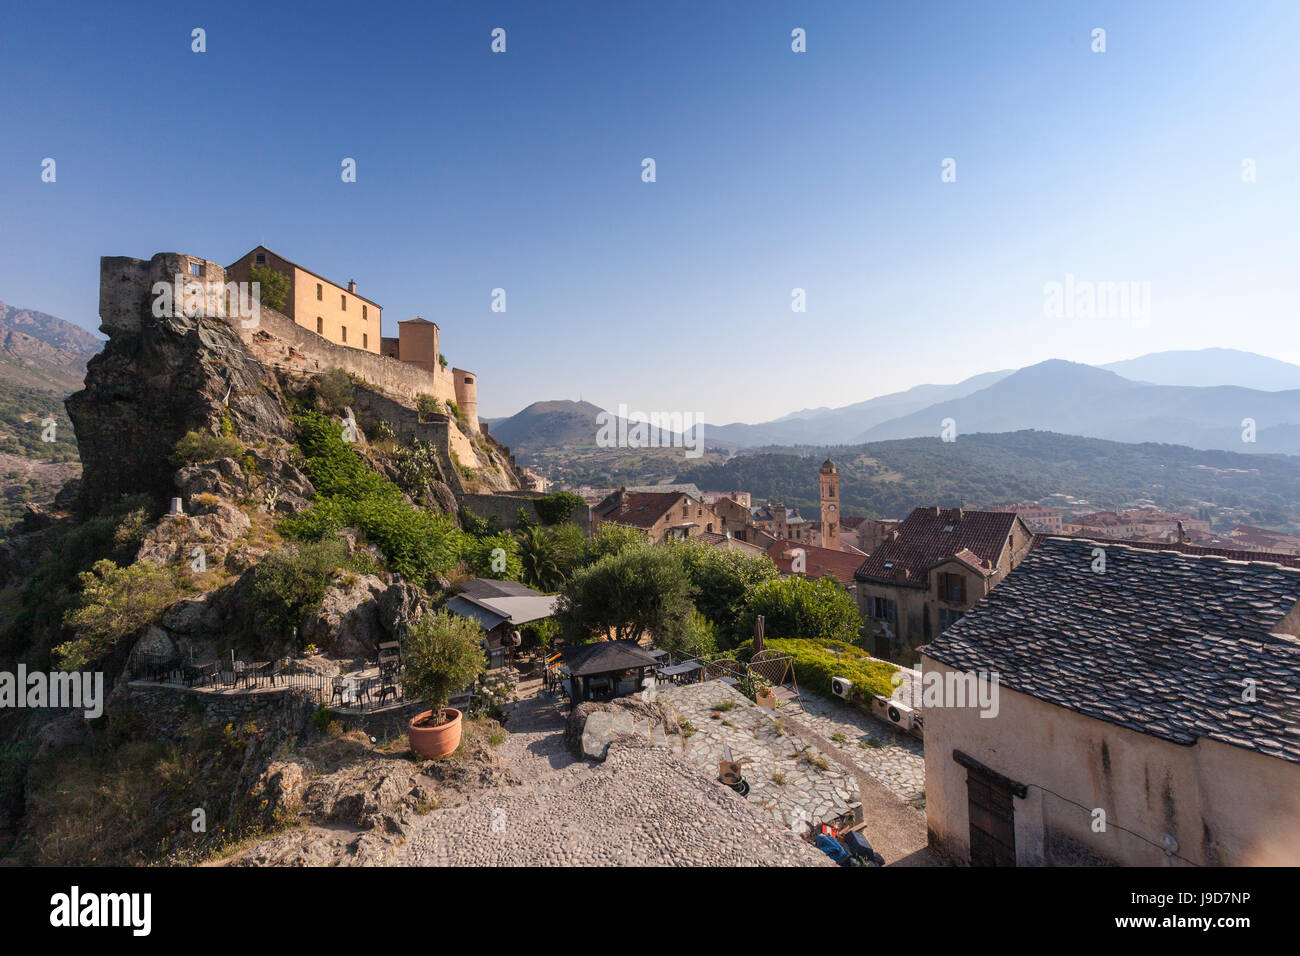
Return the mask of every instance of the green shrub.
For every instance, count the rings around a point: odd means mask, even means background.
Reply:
[[[552,525],[568,522],[574,509],[585,504],[584,498],[571,492],[562,491],[534,500],[534,506],[539,517],[544,525]]]
[[[226,458],[240,458],[244,453],[244,446],[235,437],[224,435],[216,435],[202,431],[190,431],[177,441],[171,456],[171,463],[179,468],[191,464]]]
[[[431,416],[444,414],[444,409],[441,401],[432,395],[428,394],[420,394],[417,400],[417,408],[421,419]]]
[[[355,391],[352,377],[341,368],[329,368],[316,381],[316,392],[325,408],[333,413],[341,413],[355,401]]]
[[[862,626],[861,616],[853,599],[838,580],[829,576],[816,579],[795,576],[774,578],[757,583],[749,594],[739,621],[739,634],[748,636],[753,634],[757,614],[765,617],[765,634],[774,638],[802,638],[811,640],[851,642],[860,634]]]
[[[404,663],[403,690],[408,697],[420,700],[431,709],[436,717],[453,695],[469,687],[486,669],[486,658],[481,645],[483,633],[478,623],[442,610],[424,615],[409,628],[404,644]]]
[[[345,527],[356,527],[383,552],[393,570],[414,583],[426,585],[434,573],[447,574],[454,569],[463,548],[463,535],[451,517],[409,505],[394,482],[370,470],[366,463],[342,437],[340,426],[324,416],[308,413],[295,418],[299,431],[299,446],[304,457],[303,469],[318,491],[311,509],[286,519],[280,526],[286,536],[318,540]]]
[[[796,680],[801,688],[828,699],[834,696],[831,687],[831,677],[840,676],[853,682],[851,701],[864,709],[870,709],[872,695],[891,696],[895,690],[890,678],[899,669],[890,663],[873,659],[862,649],[847,643],[836,641],[816,641],[792,639],[774,639],[763,642],[768,649],[791,656]],[[738,656],[748,661],[752,653],[752,640],[737,649]]]
[[[275,550],[266,556],[253,570],[250,592],[250,602],[256,616],[279,634],[287,635],[309,610],[319,606],[335,573],[348,564],[346,551],[341,541],[304,542]]]
[[[134,633],[157,620],[165,608],[181,598],[185,593],[171,570],[144,561],[121,568],[109,559],[97,561],[92,569],[79,575],[82,589],[79,605],[68,613],[64,622],[77,636],[54,649],[60,667],[65,670],[78,670],[86,667],[104,657],[121,638]]]

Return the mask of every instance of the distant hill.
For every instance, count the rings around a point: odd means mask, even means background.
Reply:
[[[770,499],[804,507],[817,505],[816,468],[829,453],[841,474],[840,495],[845,512],[899,518],[918,505],[983,507],[1042,498],[1059,492],[1086,500],[1097,509],[1113,508],[1146,497],[1166,508],[1198,511],[1202,502],[1243,509],[1252,516],[1248,523],[1283,530],[1300,530],[1300,457],[1209,451],[1168,444],[1134,444],[1037,431],[1019,431],[1000,434],[962,434],[951,444],[933,436],[818,449],[807,456],[783,452],[739,454],[724,462],[683,467],[674,480],[694,483],[704,490],[739,488],[752,492],[756,501]]]
[[[516,456],[545,447],[558,447],[573,448],[594,446],[598,428],[597,417],[603,410],[591,403],[559,400],[535,402],[514,415],[489,425],[491,434],[510,447]]]
[[[872,426],[906,415],[942,401],[963,397],[995,383],[1011,374],[1013,369],[977,375],[952,385],[926,384],[841,407],[802,410],[762,424],[704,425],[704,435],[709,442],[726,442],[742,447],[758,447],[766,445],[832,444],[850,441]]]
[[[1161,385],[1184,386],[1214,386],[1231,385],[1266,391],[1300,390],[1300,366],[1257,354],[1233,349],[1211,348],[1202,350],[1166,351],[1099,366],[1132,380]]]
[[[64,481],[80,472],[74,431],[62,400],[83,386],[87,361],[102,348],[102,340],[81,328],[49,314],[0,303],[0,538],[4,537],[4,527],[22,514],[27,503],[44,504],[52,500]],[[47,431],[41,422],[54,419],[54,443],[42,440]]]
[[[1109,371],[1082,364],[1053,360],[1025,368],[965,397],[937,403],[922,410],[869,428],[855,438],[861,442],[939,435],[943,419],[954,419],[958,435],[979,432],[1002,432],[1033,429],[1128,442],[1155,442],[1253,453],[1264,452],[1300,454],[1295,425],[1300,425],[1300,390],[1269,392],[1235,386],[1198,387],[1153,385],[1136,382]],[[1256,442],[1242,442],[1243,420],[1248,418],[1256,422]]]

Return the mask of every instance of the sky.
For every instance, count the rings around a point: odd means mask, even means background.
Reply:
[[[693,413],[712,423],[764,421],[806,407],[839,406],[893,391],[1056,358],[1099,364],[1171,348],[1234,347],[1300,363],[1300,134],[1300,3],[734,2],[425,2],[406,4],[92,3],[10,4],[0,22],[0,300],[97,329],[98,257],[178,251],[230,264],[259,243],[380,303],[386,334],[416,314],[438,322],[449,362],[478,373],[480,415],[504,417],[537,400],[584,399],[608,409]],[[1072,280],[1149,288],[1150,313],[1131,317],[1052,315],[1044,287]],[[206,53],[192,52],[193,28],[206,31]],[[343,159],[356,160],[356,182],[341,181]],[[55,159],[56,181],[41,182],[43,159]],[[492,312],[493,289],[505,289],[506,312]],[[806,53],[792,50],[794,29],[806,31]],[[491,51],[495,28],[505,30],[505,53]],[[643,159],[655,160],[655,182],[643,182]],[[803,289],[806,311],[793,311],[794,289]],[[955,181],[944,181],[944,160],[955,160]]]

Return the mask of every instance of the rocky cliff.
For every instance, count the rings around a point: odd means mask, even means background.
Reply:
[[[147,494],[161,503],[176,494],[170,457],[178,440],[191,429],[218,433],[225,418],[246,444],[266,441],[292,442],[293,432],[288,408],[272,373],[245,349],[235,328],[223,319],[177,315],[154,317],[149,290],[156,281],[170,282],[173,273],[184,274],[181,256],[161,253],[148,263],[128,258],[104,258],[101,273],[101,330],[110,336],[105,348],[88,365],[84,389],[67,398],[66,405],[76,431],[83,467],[80,507],[83,513],[94,511],[127,494]]]

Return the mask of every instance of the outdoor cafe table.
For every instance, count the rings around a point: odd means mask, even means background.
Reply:
[[[698,662],[688,662],[658,669],[658,676],[678,681],[680,679],[703,669],[703,665]]]

